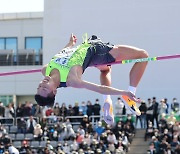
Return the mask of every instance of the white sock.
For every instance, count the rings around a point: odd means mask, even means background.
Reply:
[[[107,100],[111,100],[111,96],[109,95],[103,95],[104,102]]]
[[[128,91],[132,92],[135,96],[136,91],[136,87],[130,86],[128,87]]]

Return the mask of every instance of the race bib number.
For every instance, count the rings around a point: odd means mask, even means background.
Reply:
[[[73,54],[76,50],[76,48],[65,48],[57,54],[54,56],[58,58],[55,59],[55,63],[57,63],[64,66],[67,66],[69,60]]]

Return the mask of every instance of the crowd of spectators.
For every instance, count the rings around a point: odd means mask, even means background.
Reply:
[[[180,122],[178,121],[176,121],[176,119],[172,113],[170,116],[171,117],[166,118],[164,113],[163,113],[159,121],[159,126],[158,128],[154,128],[152,124],[152,122],[149,122],[148,128],[146,130],[145,139],[146,141],[149,137],[150,139],[150,143],[148,153],[151,154],[179,154],[180,152]]]
[[[114,105],[115,110],[115,114],[117,117],[122,116],[127,116],[126,120],[116,120],[116,123],[112,126],[106,125],[100,117],[101,113],[101,106],[98,99],[96,99],[93,105],[91,101],[83,102],[79,105],[77,101],[73,107],[70,103],[67,108],[65,102],[60,106],[58,102],[52,107],[41,107],[36,104],[32,104],[31,102],[19,103],[16,109],[13,103],[9,103],[5,108],[0,101],[0,117],[5,117],[5,119],[1,118],[0,122],[6,125],[12,123],[7,118],[17,118],[14,122],[17,126],[17,133],[22,133],[24,134],[29,133],[33,134],[33,139],[36,141],[46,141],[46,145],[45,148],[41,148],[31,149],[30,142],[26,139],[22,141],[22,146],[18,150],[22,153],[88,153],[104,153],[123,154],[128,152],[130,143],[131,143],[135,134],[135,129],[139,119],[141,128],[146,128],[145,140],[152,137],[152,141],[150,145],[150,152],[154,151],[157,153],[163,150],[168,151],[168,147],[175,147],[172,152],[176,152],[179,148],[179,128],[179,124],[173,114],[179,112],[179,104],[175,98],[173,99],[173,103],[169,104],[167,99],[162,99],[159,104],[154,96],[152,99],[148,98],[147,102],[143,101],[139,107],[142,114],[141,116],[137,116],[134,124],[130,111],[127,111],[122,100],[118,98]],[[11,140],[8,144],[3,144],[8,141],[8,132],[2,124],[0,130],[0,139],[1,143],[0,148],[0,152],[10,147],[13,151],[17,148],[13,147]],[[170,140],[163,136],[168,131],[172,140]],[[51,141],[55,141],[58,143],[56,147],[51,146]],[[68,116],[80,116],[83,118],[71,118]],[[165,119],[165,115],[170,113],[172,115]],[[154,141],[155,139],[159,142],[159,148]],[[92,123],[91,115],[96,117],[92,120],[96,123]],[[165,147],[165,141],[166,139],[167,147]]]

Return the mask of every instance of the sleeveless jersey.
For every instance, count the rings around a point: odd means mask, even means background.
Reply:
[[[52,70],[55,69],[59,70],[60,74],[60,77],[61,81],[59,82],[66,82],[67,78],[68,75],[70,70],[73,66],[78,65],[82,66],[87,53],[87,51],[90,46],[91,45],[87,43],[83,43],[75,48],[68,48],[70,47],[65,48],[53,57],[48,65],[46,69],[46,76],[49,76]]]

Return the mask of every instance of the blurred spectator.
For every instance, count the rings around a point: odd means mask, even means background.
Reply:
[[[42,118],[43,117],[42,110],[42,106],[41,106],[37,104],[35,106],[34,104],[35,111],[34,116],[37,117]]]
[[[54,110],[50,107],[48,107],[48,108],[45,113],[45,114],[47,117],[50,116],[53,111]]]
[[[146,120],[147,128],[150,121],[151,123],[153,120],[153,109],[152,102],[150,98],[148,98],[147,103],[147,109],[146,116]]]
[[[82,125],[85,130],[87,126],[87,124],[89,124],[88,116],[86,115],[84,115],[82,120],[81,125]]]
[[[68,134],[66,124],[64,122],[62,125],[62,129],[59,135],[59,141],[62,141],[67,139],[68,138],[67,134],[68,136],[67,132]]]
[[[74,139],[70,146],[71,151],[74,151],[72,150],[77,151],[79,147],[77,141],[76,143],[76,138],[74,138]]]
[[[87,107],[84,101],[83,100],[80,107],[79,108],[79,112],[81,110],[83,115],[87,115]]]
[[[23,115],[24,117],[28,117],[32,115],[32,103],[28,101],[27,102],[26,100],[25,105],[23,109]]]
[[[170,124],[170,123],[174,125],[176,121],[176,117],[175,117],[173,112],[172,111],[170,115],[167,119],[167,123]]]
[[[154,144],[155,143],[151,143],[149,146],[149,151],[148,149],[147,154],[156,154],[156,150]]]
[[[159,127],[158,122],[159,109],[158,111],[159,107],[158,108],[159,104],[156,100],[156,97],[153,97],[152,105],[153,103],[152,108],[153,106],[153,118],[152,123],[154,127],[154,119],[156,122],[157,129]]]
[[[0,124],[0,131],[1,135],[5,135],[7,132],[7,131],[1,123]]]
[[[146,117],[147,107],[145,101],[142,101],[140,106],[139,109],[141,112],[140,118],[141,128],[146,128]]]
[[[127,136],[126,137],[124,130],[121,135],[122,137],[122,143],[126,152],[128,152],[129,142]]]
[[[70,106],[69,104],[67,111],[67,116],[74,116],[74,111],[71,104]],[[70,119],[71,122],[74,120]]]
[[[59,116],[60,116],[60,109],[59,104],[60,103],[56,102],[54,108],[53,109],[54,115]]]
[[[162,115],[163,113],[166,114],[167,106],[164,99],[161,99],[159,106],[159,114]]]
[[[10,103],[6,106],[5,111],[5,117],[8,118],[13,118],[15,115],[14,108],[13,108],[11,103]]]
[[[99,103],[99,99],[97,99],[96,98],[95,103],[93,106],[93,112],[95,116],[101,116],[100,115],[100,113],[101,107]],[[101,119],[99,117],[98,118],[94,118],[95,121],[99,121]]]
[[[149,122],[148,126],[145,133],[145,142],[149,136],[149,138],[153,138],[151,137],[154,136],[154,129],[152,123],[153,122]]]
[[[16,109],[16,117],[22,117],[23,115],[23,108],[21,103],[19,103]]]
[[[64,118],[67,114],[67,110],[66,105],[65,103],[62,103],[62,105],[60,109],[60,116],[64,116]]]
[[[46,141],[50,138],[48,136],[49,132],[50,131],[46,128],[48,127],[44,127],[44,130],[42,135],[42,139],[45,141]]]
[[[17,120],[18,133],[26,133],[26,127],[27,129],[26,125],[26,122],[22,116],[19,120]]]
[[[85,129],[84,131],[83,126],[80,125],[78,129],[77,128],[77,132],[79,132],[81,136],[82,134],[84,138],[85,133]]]
[[[78,102],[75,102],[75,106],[73,108],[74,112],[74,116],[78,116],[79,112],[79,107]]]
[[[34,128],[34,139],[40,141],[43,133],[43,129],[42,131],[41,126],[40,124],[36,124]]]
[[[44,129],[47,125],[47,121],[46,117],[42,117],[42,119],[40,119],[40,124],[42,129]]]
[[[171,107],[172,111],[176,113],[177,111],[178,113],[180,106],[179,108],[179,103],[178,103],[176,98],[173,98],[173,103],[172,101]]]
[[[71,139],[71,138],[75,137],[75,133],[73,129],[71,124],[68,124],[67,127],[67,139]]]
[[[117,144],[117,140],[116,137],[112,131],[110,131],[109,133],[108,131],[107,140],[108,142],[113,144]]]
[[[168,99],[166,98],[164,98],[164,103],[165,103],[167,107],[166,110],[166,114],[170,113],[169,112],[169,106]]]
[[[101,136],[104,131],[105,133],[105,129],[102,125],[102,122],[100,121],[99,120],[98,125],[95,129],[95,132],[99,135],[97,136]]]
[[[0,102],[0,118],[4,117],[5,115],[5,108],[2,102]],[[0,119],[0,123],[4,123],[5,120]]]
[[[70,153],[70,146],[68,146],[67,142],[65,142],[62,148],[63,150],[63,152],[68,153]]]
[[[163,130],[168,127],[167,122],[165,118],[165,114],[166,113],[162,114],[160,119],[159,122],[159,129],[161,133],[165,131]]]
[[[34,128],[37,123],[36,122],[32,116],[30,116],[30,117],[27,121],[27,132],[29,133],[33,133],[34,132]]]
[[[92,116],[93,112],[93,106],[91,102],[92,101],[87,101],[87,113],[88,117],[91,116]]]
[[[83,142],[84,136],[84,135],[79,133],[78,131],[76,134],[76,141],[79,145],[80,144]]]
[[[119,97],[118,97],[116,102],[115,105],[115,114],[118,115],[123,115],[123,112],[124,104],[121,98]]]
[[[32,153],[31,148],[29,145],[28,141],[24,140],[23,142],[22,140],[22,145],[20,149],[19,148],[19,153],[22,154],[28,154]]]
[[[50,149],[50,151],[54,149],[53,146],[52,146],[50,141],[48,140],[46,143],[46,147],[47,147],[49,151]]]
[[[5,113],[5,108],[2,102],[0,102],[0,117],[4,117]]]

